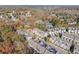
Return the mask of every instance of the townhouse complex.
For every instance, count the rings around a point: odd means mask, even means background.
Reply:
[[[13,6],[10,6],[6,7],[1,7],[0,10],[0,53],[9,54],[16,54],[14,53],[19,54],[78,54],[79,52],[79,6],[20,6],[22,7],[16,6],[17,7]]]

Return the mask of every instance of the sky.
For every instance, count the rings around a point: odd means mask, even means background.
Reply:
[[[77,8],[75,7],[79,8],[79,5],[0,5],[0,8],[18,8],[16,7],[20,8],[18,7],[23,8],[30,7],[34,8],[38,7],[36,8],[43,7],[50,7],[54,8],[55,7],[73,7]]]
[[[79,5],[79,0],[0,0],[0,5]]]

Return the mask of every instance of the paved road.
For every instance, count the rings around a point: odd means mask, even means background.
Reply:
[[[74,34],[64,33],[63,32],[63,36],[68,37],[66,38],[74,39],[74,40],[79,42],[79,35]]]
[[[28,40],[30,44],[31,48],[32,47],[38,52],[42,54],[49,54],[47,53],[52,54],[53,54],[53,53],[49,51],[44,47],[40,46],[41,45],[35,42],[33,42],[35,41],[31,39],[29,40]]]
[[[37,52],[38,52],[42,54],[45,54],[43,53],[47,54],[50,53],[48,54],[53,54],[53,53],[49,51],[44,47],[40,46],[40,44],[39,44],[32,39],[31,38],[28,40],[30,47],[34,48]],[[26,36],[26,40],[28,35],[26,35],[27,33],[23,31],[19,31],[19,35],[20,34],[24,35],[23,34]]]
[[[52,39],[55,41],[53,42],[55,43],[51,44],[53,48],[54,46],[59,52],[60,53],[68,53],[68,50],[66,49],[63,48],[65,47],[60,47],[60,42],[58,43],[59,45],[58,45],[54,42],[58,41],[61,41],[61,39],[52,34],[50,34]]]
[[[53,53],[49,51],[44,47],[40,46],[40,44],[39,44],[32,39],[31,39],[29,40],[28,40],[30,44],[30,46],[36,50],[38,52],[42,54],[53,54]],[[53,44],[50,45],[58,51],[57,53],[60,53],[65,54],[69,52],[65,50],[57,45]],[[24,33],[25,35],[25,32],[19,31],[23,34]],[[53,38],[57,39],[57,38],[53,36]]]

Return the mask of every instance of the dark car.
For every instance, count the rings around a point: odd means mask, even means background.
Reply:
[[[47,44],[41,41],[40,44],[42,47],[47,47]]]
[[[54,48],[50,46],[47,48],[51,53],[52,51],[55,55],[57,52],[58,51]]]

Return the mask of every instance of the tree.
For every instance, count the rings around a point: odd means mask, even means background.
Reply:
[[[0,42],[4,42],[4,38],[3,40],[2,35],[0,31]]]
[[[73,53],[74,51],[74,49],[75,45],[73,43],[70,47],[70,52]]]
[[[73,40],[69,50],[70,50],[71,53],[75,52],[74,51],[75,46],[74,41],[75,40]]]
[[[66,28],[66,32],[68,32],[68,28]]]
[[[43,31],[44,31],[48,30],[46,29],[46,25],[44,24],[36,24],[36,27]]]
[[[60,39],[62,36],[62,34],[60,32],[59,35]]]
[[[77,24],[79,24],[79,18],[77,18]]]
[[[53,42],[50,40],[50,37],[44,37],[44,39],[48,44],[49,42],[49,44]]]
[[[53,24],[51,25],[55,27],[57,25],[57,21],[56,20],[52,20],[49,22]]]

